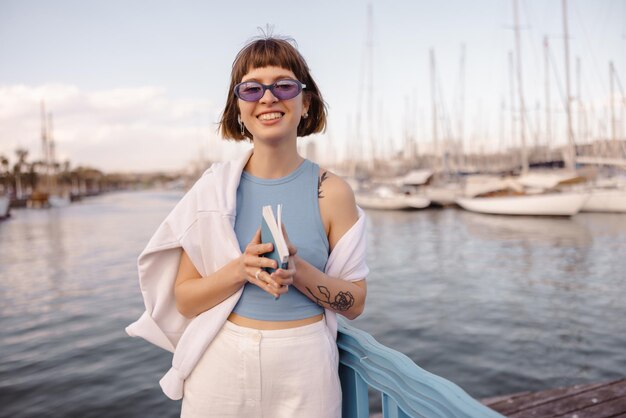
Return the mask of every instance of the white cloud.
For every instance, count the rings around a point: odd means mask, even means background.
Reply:
[[[58,159],[70,159],[72,165],[90,165],[107,171],[122,170],[138,171],[181,168],[201,152],[207,153],[208,148],[221,148],[216,137],[216,123],[219,110],[208,100],[170,97],[164,89],[152,86],[96,91],[85,91],[73,85],[61,84],[47,84],[39,86],[14,85],[0,87],[0,154],[8,155],[13,162],[16,147],[28,148],[30,161],[41,157],[41,134],[40,107],[41,100],[45,100],[46,111],[53,113],[53,127]]]

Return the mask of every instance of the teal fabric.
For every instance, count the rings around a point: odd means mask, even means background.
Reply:
[[[287,176],[277,179],[262,179],[243,172],[237,192],[237,209],[235,225],[235,231],[242,253],[261,224],[263,206],[272,205],[275,214],[278,203],[283,205],[282,220],[291,241],[297,247],[298,256],[324,272],[329,253],[329,245],[320,215],[318,197],[319,165],[305,159],[298,168]],[[250,283],[246,283],[242,295],[233,311],[242,316],[259,320],[285,321],[303,319],[323,313],[324,309],[312,301],[293,286],[276,301],[271,294]]]

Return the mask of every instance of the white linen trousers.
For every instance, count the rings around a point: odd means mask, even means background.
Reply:
[[[338,373],[339,358],[337,345],[323,318],[318,322],[300,327],[277,330],[259,330],[240,326],[227,321],[205,352],[185,382],[181,418],[221,418],[234,417],[257,418],[340,418],[342,393]]]

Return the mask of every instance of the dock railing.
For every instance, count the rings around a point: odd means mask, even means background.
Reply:
[[[370,418],[368,394],[368,386],[382,393],[382,413],[384,418],[433,417],[474,417],[478,418],[503,417],[501,415],[480,403],[471,397],[457,385],[441,377],[423,370],[405,355],[379,343],[369,334],[351,326],[343,318],[339,317],[339,325],[337,342],[340,356],[339,372],[343,394],[343,418]]]

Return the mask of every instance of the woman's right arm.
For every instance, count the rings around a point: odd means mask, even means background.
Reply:
[[[241,256],[231,261],[207,277],[203,278],[194,266],[186,252],[182,250],[178,273],[176,278],[174,292],[178,311],[187,318],[193,318],[201,313],[214,307],[229,297],[242,287],[248,281],[258,286],[274,296],[278,296],[288,291],[286,286],[279,287],[266,271],[262,271],[257,280],[256,275],[260,268],[267,267],[276,268],[276,261],[260,255],[272,250],[272,243],[262,244],[259,229]]]

